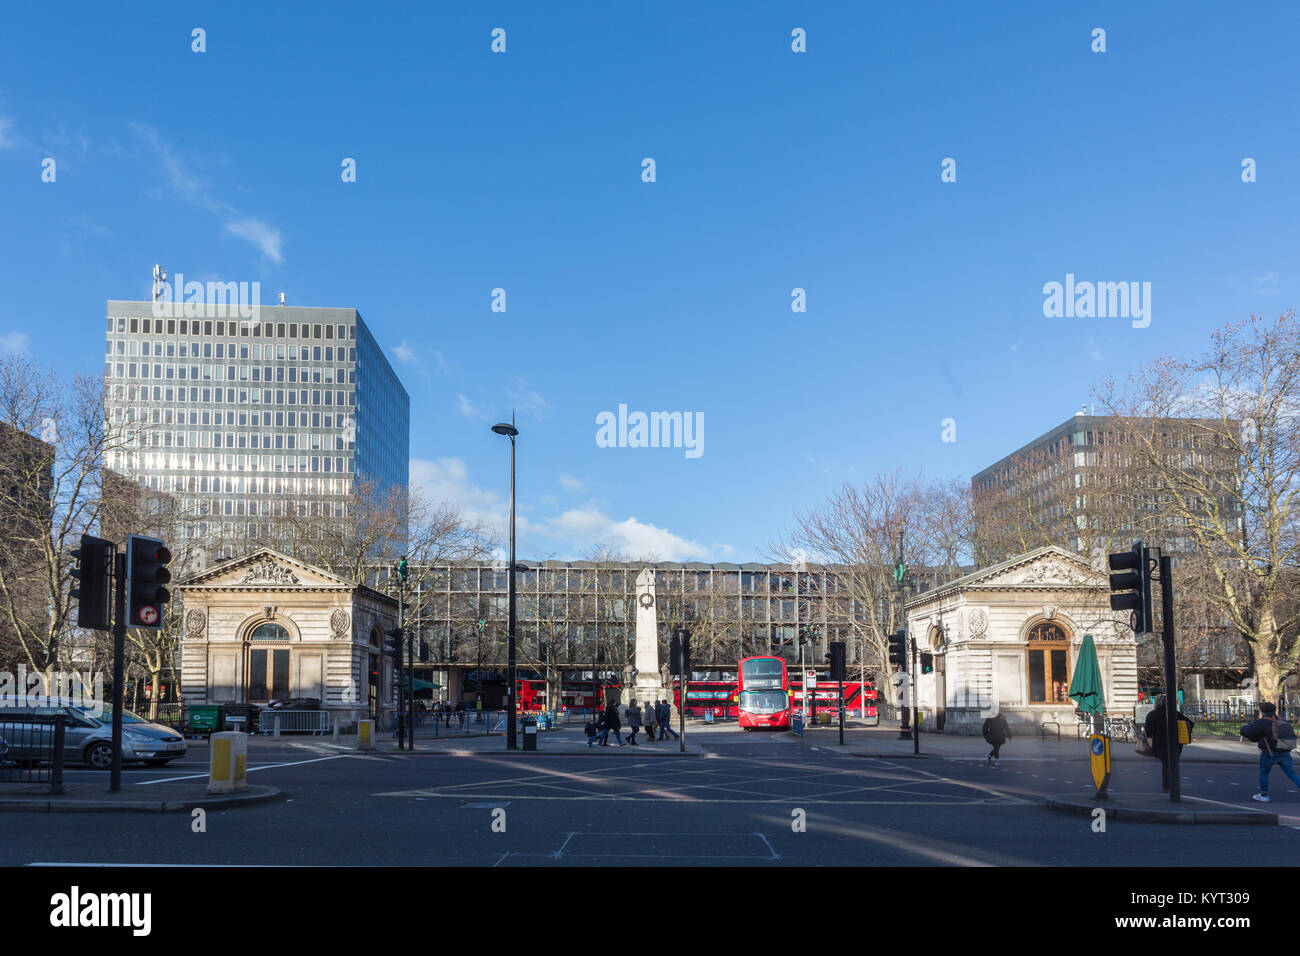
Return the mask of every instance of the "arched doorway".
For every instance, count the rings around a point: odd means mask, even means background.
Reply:
[[[247,676],[245,700],[251,704],[264,704],[273,699],[282,699],[290,696],[291,664],[290,634],[284,627],[276,623],[268,621],[258,625],[248,635],[246,642],[246,663],[245,672]]]
[[[1068,692],[1070,677],[1070,651],[1071,635],[1064,625],[1055,620],[1044,620],[1031,625],[1027,635],[1027,662],[1028,704],[1069,704]]]

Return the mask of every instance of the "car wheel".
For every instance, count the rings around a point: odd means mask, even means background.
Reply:
[[[111,744],[104,742],[98,742],[88,747],[85,753],[85,762],[94,769],[102,770],[111,768],[113,751]]]

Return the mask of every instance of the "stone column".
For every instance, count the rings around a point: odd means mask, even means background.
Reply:
[[[646,568],[637,575],[635,596],[636,602],[636,644],[635,665],[637,672],[635,684],[625,696],[624,704],[633,696],[642,708],[646,702],[660,699],[664,696],[659,669],[659,653],[657,619],[657,606],[654,571]]]

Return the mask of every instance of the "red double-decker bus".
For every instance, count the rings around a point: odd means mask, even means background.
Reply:
[[[687,688],[685,703],[681,699],[680,679],[674,681],[674,706],[685,712],[686,716],[694,718],[730,719],[736,717],[736,698],[738,686],[735,672],[719,670],[693,670]]]
[[[738,724],[744,731],[758,728],[787,729],[791,727],[791,696],[786,662],[782,658],[769,656],[744,658],[739,662],[738,701]]]
[[[843,687],[846,716],[860,718],[870,724],[879,722],[877,691],[873,682],[845,681]],[[832,720],[837,719],[837,708],[839,704],[839,683],[816,675],[814,687],[814,697],[817,714],[830,714]],[[791,669],[788,683],[793,711],[811,714],[811,707],[804,709],[803,681],[796,667]]]
[[[598,707],[599,684],[591,681],[566,681],[561,684],[560,697],[562,706],[571,711],[591,710]],[[538,679],[519,679],[518,684],[518,706],[521,713],[538,713],[547,709],[546,681]],[[606,687],[616,686],[607,684]]]

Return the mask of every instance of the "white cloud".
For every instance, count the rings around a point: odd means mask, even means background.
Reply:
[[[659,560],[672,561],[707,560],[710,556],[710,550],[697,542],[685,539],[667,530],[641,521],[634,517],[615,521],[596,508],[589,507],[572,509],[545,523],[545,530],[548,534],[565,537],[582,546],[579,550],[584,551],[593,546],[608,545],[632,557],[653,557]]]
[[[21,355],[29,354],[30,337],[21,331],[0,335],[0,353],[9,353]]]
[[[259,219],[244,219],[225,223],[225,231],[247,240],[259,248],[262,254],[277,264],[283,263],[281,232]]]
[[[515,389],[508,391],[507,395],[515,404],[516,409],[524,412],[539,420],[545,417],[550,408],[549,403],[535,391],[528,389],[526,381],[521,377],[515,377]]]
[[[14,130],[14,121],[8,116],[0,115],[0,149],[7,149],[16,148],[19,144],[20,140]]]
[[[455,458],[442,458],[437,460],[411,459],[409,467],[409,482],[433,501],[444,503],[462,513],[465,518],[484,522],[499,530],[508,527],[508,501],[498,494],[478,487],[470,480],[467,467],[462,460]],[[517,529],[522,520],[516,517]]]
[[[131,128],[149,142],[159,156],[170,187],[187,201],[225,220],[224,231],[249,241],[266,257],[277,264],[283,263],[282,247],[283,240],[279,230],[260,219],[247,216],[229,203],[214,196],[205,182],[187,169],[183,162],[161,138],[155,129],[145,124],[131,123]]]
[[[399,344],[391,349],[392,353],[401,361],[408,364],[413,364],[417,359],[414,349],[409,346],[405,339]]]
[[[583,483],[579,480],[567,474],[559,474],[559,481],[562,487],[567,491],[576,493],[582,491],[584,487]]]
[[[464,395],[457,393],[457,405],[459,413],[467,418],[486,421],[490,419],[490,413],[485,409],[479,406],[474,403]]]

